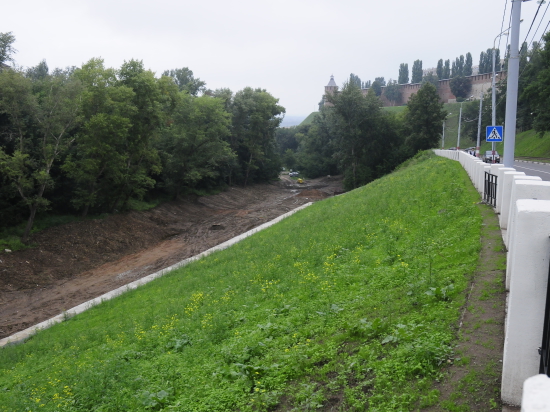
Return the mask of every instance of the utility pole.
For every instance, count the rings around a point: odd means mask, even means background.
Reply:
[[[508,31],[510,28],[509,26],[508,28],[495,37],[492,52],[492,121],[491,125],[494,126],[496,125],[496,83],[495,85],[496,79],[496,50],[495,46],[496,44],[496,40],[503,35],[507,36],[509,35]],[[492,162],[495,163],[495,147],[496,143],[492,141]]]
[[[442,139],[442,147],[440,148],[444,149],[444,145],[445,133],[445,124],[446,118],[443,122]]]
[[[507,88],[506,114],[505,121],[506,124],[504,136],[504,167],[513,167],[514,161],[517,107],[519,68],[519,35],[521,15],[521,2],[529,0],[513,0],[512,5],[512,9],[510,39],[510,55],[508,61]]]
[[[460,149],[460,145],[461,127],[461,123],[462,107],[462,103],[461,101],[459,116],[458,131],[457,146],[456,150],[459,151]]]
[[[478,125],[477,142],[476,153],[476,157],[479,158],[480,156],[480,142],[481,130],[482,112],[483,92],[482,90],[480,93],[480,101],[479,112]],[[494,52],[493,55],[494,57]]]

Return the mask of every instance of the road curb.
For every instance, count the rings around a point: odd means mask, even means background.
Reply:
[[[258,232],[267,228],[277,223],[295,213],[313,204],[313,202],[309,202],[301,206],[274,219],[203,252],[149,275],[108,292],[98,297],[76,306],[56,316],[31,327],[0,340],[0,348],[8,345],[21,343],[39,331],[45,329],[62,322],[101,303],[112,299],[128,291],[135,289],[152,281],[172,271],[211,254],[214,252],[223,250]]]

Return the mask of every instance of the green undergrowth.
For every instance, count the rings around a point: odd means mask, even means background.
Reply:
[[[530,130],[516,134],[516,141],[514,153],[515,157],[541,157],[550,158],[550,134],[546,133],[542,138],[535,130]],[[496,149],[500,154],[504,153],[504,143],[496,143]],[[487,150],[491,150],[491,143],[483,142],[481,148],[482,152]]]
[[[151,410],[204,411],[285,411],[289,410],[402,411],[417,410],[437,402],[439,396],[432,383],[442,377],[442,365],[453,361],[457,324],[465,298],[465,287],[476,266],[480,245],[481,216],[475,204],[478,196],[458,163],[425,152],[396,172],[359,189],[317,203],[226,250],[218,252],[36,335],[24,344],[0,350],[0,411],[147,411]]]

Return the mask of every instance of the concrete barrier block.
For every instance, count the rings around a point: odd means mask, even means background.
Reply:
[[[499,217],[499,221],[501,229],[506,229],[508,221],[508,213],[510,206],[511,189],[513,178],[516,176],[520,176],[525,177],[525,172],[520,172],[515,171],[513,172],[506,172],[503,174],[502,185],[502,198],[501,209]],[[502,217],[505,216],[505,218]]]
[[[512,244],[513,238],[516,232],[515,228],[517,211],[517,201],[521,199],[550,200],[550,182],[546,181],[541,181],[539,177],[538,181],[533,179],[529,180],[523,179],[514,181],[512,185],[511,202],[511,208],[509,212],[509,219],[507,233],[506,231],[505,243],[508,249],[506,273],[506,289],[510,291],[510,282],[512,263],[513,258],[510,252],[510,245]],[[537,178],[535,177],[528,176],[531,178]]]
[[[502,199],[503,177],[504,173],[507,172],[512,172],[517,171],[513,168],[501,167],[496,170],[497,180],[497,189],[496,208],[495,208],[497,213],[501,212]]]
[[[479,176],[480,182],[480,191],[483,197],[484,192],[485,188],[485,172],[491,173],[491,169],[490,165],[484,164],[481,169],[480,178]]]
[[[524,382],[523,389],[523,395],[521,405],[521,412],[550,412],[550,378],[542,373],[538,375],[529,378]]]
[[[520,405],[523,382],[528,378],[538,373],[540,358],[538,351],[542,341],[542,337],[550,252],[550,201],[542,200],[521,199],[516,202],[517,211],[516,216],[515,235],[511,238],[510,253],[513,257],[511,271],[510,288],[505,336],[501,395],[503,402],[514,405]]]

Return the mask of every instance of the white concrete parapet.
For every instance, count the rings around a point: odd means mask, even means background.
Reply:
[[[510,286],[504,348],[502,384],[501,394],[503,402],[515,405],[521,404],[523,382],[528,378],[538,373],[540,360],[537,348],[541,347],[550,254],[550,201],[543,200],[521,199],[516,202],[515,233],[511,238],[509,254],[512,258],[510,272]]]
[[[504,172],[513,172],[517,171],[513,168],[503,167],[496,169],[496,173],[497,177],[497,192],[496,205],[495,209],[497,213],[501,213],[503,189]]]
[[[550,412],[550,378],[542,373],[538,375],[529,378],[524,382],[523,389],[523,398],[521,404],[521,412]]]
[[[515,204],[518,199],[529,199],[550,200],[550,198],[540,198],[536,196],[528,196],[524,193],[519,192],[517,193],[514,192],[519,181],[543,181],[539,176],[527,176],[524,174],[513,175],[510,184],[507,189],[511,193],[507,196],[506,192],[504,195],[506,199],[503,204],[503,209],[500,216],[502,229],[510,229],[511,214],[514,209],[515,211]],[[508,245],[507,241],[509,237],[507,230],[507,235],[504,240],[507,246]],[[507,172],[506,175],[511,172]]]
[[[504,172],[503,177],[501,182],[498,182],[499,185],[503,185],[501,190],[502,196],[501,205],[499,219],[501,229],[506,229],[508,221],[508,213],[510,206],[511,189],[513,178],[517,176],[525,177],[525,172],[512,171],[514,172]],[[505,214],[505,219],[502,218]]]
[[[512,185],[511,204],[509,215],[508,227],[505,238],[505,243],[509,250],[512,244],[512,240],[516,232],[515,228],[517,211],[517,200],[521,199],[550,200],[550,182],[546,181],[541,181],[539,177],[539,180],[515,180]],[[507,255],[506,278],[506,289],[510,291],[510,281],[513,258],[512,254],[509,251]]]

